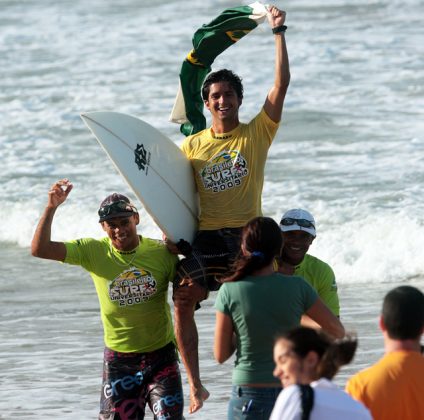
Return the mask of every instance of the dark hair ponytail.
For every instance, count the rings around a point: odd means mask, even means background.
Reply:
[[[302,359],[306,357],[308,353],[312,351],[318,354],[319,360],[316,373],[316,378],[326,378],[330,380],[336,375],[341,366],[345,365],[351,362],[356,351],[358,342],[355,336],[348,336],[339,340],[333,340],[323,332],[307,327],[297,327],[284,334],[277,337],[276,342],[280,339],[285,339],[290,342],[292,346],[292,350],[298,357]]]
[[[256,217],[247,223],[242,232],[241,244],[245,251],[245,255],[240,255],[233,265],[230,275],[222,279],[223,282],[236,281],[250,275],[255,271],[259,270],[264,267],[268,266],[279,253],[282,245],[281,231],[278,225],[272,218],[266,217]]]
[[[352,361],[356,351],[358,343],[356,337],[351,336],[347,336],[344,338],[332,342],[323,355],[319,363],[317,370],[318,379],[322,377],[331,380],[338,372],[341,366],[348,364]]]

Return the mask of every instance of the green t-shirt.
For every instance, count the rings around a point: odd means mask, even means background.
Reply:
[[[109,237],[107,237],[100,240],[85,238],[65,243],[67,254],[64,262],[75,265],[80,265],[89,272],[94,282],[99,300],[104,333],[105,345],[110,349],[121,352],[150,352],[163,347],[174,339],[171,312],[167,301],[168,283],[174,279],[177,260],[160,241],[140,237],[140,242],[134,253],[121,253],[112,247]]]
[[[235,282],[224,283],[219,290],[215,304],[216,310],[231,317],[237,337],[237,345],[235,366],[233,370],[232,381],[234,385],[239,385],[255,383],[280,383],[273,375],[274,366],[273,357],[273,346],[276,335],[283,333],[299,325],[301,317],[315,302],[318,296],[312,287],[302,278],[295,276],[287,276],[277,273],[267,276],[251,276]]]
[[[334,315],[339,316],[340,310],[339,299],[337,291],[337,286],[334,272],[328,264],[312,255],[306,254],[303,260],[295,269],[294,275],[303,277],[317,292],[319,296],[330,310],[332,311]]]

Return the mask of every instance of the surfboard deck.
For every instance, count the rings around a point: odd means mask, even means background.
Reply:
[[[168,238],[175,242],[183,239],[191,242],[197,229],[198,221],[198,198],[191,165],[189,161],[181,150],[175,143],[154,127],[139,118],[126,114],[114,112],[91,112],[81,114],[81,118],[91,131],[128,184],[155,222]]]

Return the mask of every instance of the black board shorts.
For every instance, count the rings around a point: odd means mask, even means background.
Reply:
[[[147,353],[120,353],[105,347],[104,354],[102,390],[101,392],[99,420],[144,420],[146,404],[150,407],[155,419],[168,419],[183,420],[184,401],[182,384],[175,345],[170,343],[163,348]]]
[[[202,230],[198,231],[192,244],[192,253],[180,261],[177,270],[177,274],[174,283],[174,289],[179,287],[181,281],[185,278],[190,278],[197,283],[209,291],[217,291],[222,283],[218,280],[228,272],[231,265],[238,255],[240,251],[240,244],[242,228],[224,228],[217,230]]]

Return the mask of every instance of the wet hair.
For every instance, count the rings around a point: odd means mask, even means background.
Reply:
[[[274,343],[277,343],[280,339],[284,339],[290,342],[292,346],[292,350],[300,359],[304,359],[310,351],[317,353],[319,360],[316,373],[316,378],[326,378],[330,380],[337,374],[341,366],[348,364],[352,361],[356,351],[358,343],[356,337],[348,336],[339,340],[333,340],[322,331],[306,327],[297,327],[277,337]]]
[[[222,82],[228,82],[235,91],[239,99],[243,99],[243,92],[244,92],[241,78],[230,70],[223,69],[218,71],[210,73],[205,80],[202,87],[202,96],[203,100],[208,100],[209,97],[210,87],[212,84]]]
[[[247,223],[242,230],[241,239],[241,243],[246,251],[246,255],[240,255],[233,264],[230,275],[220,281],[236,281],[252,274],[253,272],[269,265],[279,253],[282,245],[281,231],[278,225],[272,218],[266,217],[256,217]]]
[[[385,297],[383,302],[382,315],[383,322],[390,338],[399,340],[416,339],[420,337],[423,331],[424,323],[424,295],[421,291],[414,287],[405,285],[396,288],[388,292]]]

